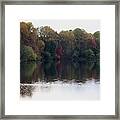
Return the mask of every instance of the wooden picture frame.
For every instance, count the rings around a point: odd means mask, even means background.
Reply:
[[[120,9],[120,5],[119,1],[115,0],[102,0],[96,1],[98,0],[92,1],[91,0],[89,1],[85,0],[85,1],[80,0],[76,1],[70,0],[68,1],[2,1],[1,4],[1,57],[0,55],[1,61],[1,67],[0,65],[1,71],[0,88],[0,112],[0,118],[3,119],[119,119],[119,82],[119,38],[119,31],[120,23],[119,19]],[[115,5],[115,115],[5,115],[5,5]]]

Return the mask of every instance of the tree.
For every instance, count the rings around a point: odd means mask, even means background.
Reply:
[[[69,57],[72,55],[72,50],[74,49],[75,43],[75,37],[72,30],[68,30],[70,31],[62,31],[59,33],[61,40],[62,45],[64,52],[64,56]]]
[[[100,31],[96,31],[93,35],[96,39],[96,43],[97,45],[95,49],[94,48],[95,57],[96,55],[96,60],[99,60],[100,58]]]
[[[20,33],[21,39],[20,37],[21,46],[21,50],[24,45],[27,46],[31,47],[33,50],[35,54],[36,52],[37,58],[39,61],[41,58],[41,54],[45,46],[44,41],[40,40],[38,32],[38,28],[35,28],[31,22],[26,22],[28,23],[24,22],[21,22],[20,25]],[[22,60],[22,57],[21,58]]]
[[[71,60],[80,61],[86,60],[86,59],[90,58],[89,60],[91,60],[91,58],[97,59],[99,60],[100,52],[100,31],[96,31],[94,34],[86,32],[84,29],[77,28],[73,30],[68,30],[64,31],[62,30],[59,34],[55,31],[49,26],[44,26],[35,28],[31,22],[20,22],[20,39],[21,57],[21,61],[43,60],[47,61],[51,60],[55,60],[54,59],[56,55],[55,53],[56,49],[60,44],[61,48],[62,46],[63,52],[62,58],[67,58]]]
[[[94,37],[100,40],[100,31],[96,31],[93,35],[94,35]]]
[[[35,61],[37,58],[37,56],[34,52],[32,48],[33,47],[27,46],[25,46],[25,45],[21,47],[21,52],[20,50],[21,59],[20,57],[21,61],[22,62]]]
[[[45,26],[43,27],[39,27],[38,29],[39,37],[44,41],[53,41],[58,39],[59,37],[58,33],[56,32],[51,28],[49,27],[51,26]]]
[[[98,49],[100,49],[100,31],[96,31],[93,35],[96,39],[96,41]]]

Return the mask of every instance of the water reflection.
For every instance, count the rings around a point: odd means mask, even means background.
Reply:
[[[77,94],[80,92],[78,88],[81,86],[79,85],[87,84],[93,86],[98,84],[99,83],[100,75],[100,69],[99,62],[92,62],[78,63],[67,61],[50,61],[46,63],[27,63],[21,64],[21,69],[20,80],[21,84],[20,89],[20,93],[22,97],[29,96],[34,96],[37,92],[38,96],[41,92],[48,92],[52,91],[52,95],[53,93],[53,91],[57,91],[59,87],[59,90],[64,93],[68,87],[70,92],[70,89],[75,89],[73,90],[74,92],[77,87]],[[94,79],[94,85],[93,82],[89,82],[89,84],[88,83],[87,81],[93,81]]]
[[[20,85],[20,93],[23,97],[27,96],[31,97],[29,96],[32,96],[32,92],[35,88],[35,86],[29,85]]]

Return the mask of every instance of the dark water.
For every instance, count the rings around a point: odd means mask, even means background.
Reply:
[[[77,100],[81,99],[86,100],[90,99],[93,100],[99,99],[99,89],[100,83],[99,85],[100,75],[100,67],[98,62],[92,62],[78,63],[67,61],[62,62],[62,61],[51,61],[47,63],[21,63],[21,67],[20,82],[21,82],[20,89],[21,98],[24,99],[29,99],[48,100],[64,100],[73,99]]]

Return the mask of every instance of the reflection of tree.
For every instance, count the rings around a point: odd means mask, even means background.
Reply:
[[[38,63],[37,66],[38,73],[38,77],[39,81],[43,81],[44,79],[44,70],[43,69],[44,65],[42,63]]]
[[[100,69],[99,62],[80,62],[82,63],[75,62],[71,62],[67,60],[68,61],[61,60],[63,61],[55,61],[51,60],[51,61],[44,63],[40,63],[36,64],[32,63],[33,64],[27,64],[21,65],[21,83],[33,83],[43,80],[41,81],[48,82],[53,82],[57,80],[64,80],[68,81],[73,80],[77,82],[85,82],[87,80],[94,79],[92,78],[97,79],[99,80],[100,76]]]
[[[98,60],[94,65],[93,70],[93,78],[99,80],[100,80],[100,64]]]
[[[62,70],[62,65],[60,60],[56,62],[56,66],[57,76],[58,79],[61,79],[61,76],[62,72],[61,74]]]
[[[35,86],[27,85],[20,85],[20,94],[23,98],[25,96],[30,96],[31,98],[32,94],[32,93],[35,88]]]
[[[96,65],[97,63],[99,65],[99,63],[89,62],[81,63],[83,62],[79,63],[75,63],[74,61],[73,66],[74,69],[72,70],[72,74],[74,75],[71,75],[75,77],[72,77],[78,81],[85,82],[88,78],[89,80],[94,78],[95,80],[97,78],[98,80],[100,76],[99,72],[100,74],[99,68],[100,70],[99,66]]]
[[[44,68],[43,66],[44,72],[44,78],[46,82],[54,81],[52,80],[56,78],[56,73],[55,62],[53,61],[49,61],[51,62],[44,63]]]
[[[36,63],[25,63],[20,65],[22,66],[20,67],[21,69],[20,68],[21,80],[20,78],[21,82],[22,83],[32,83],[33,78],[33,74],[35,70],[36,66]]]
[[[71,63],[68,61],[63,61],[62,64],[63,64],[62,67],[62,77],[61,75],[62,79],[70,80],[71,78]]]

